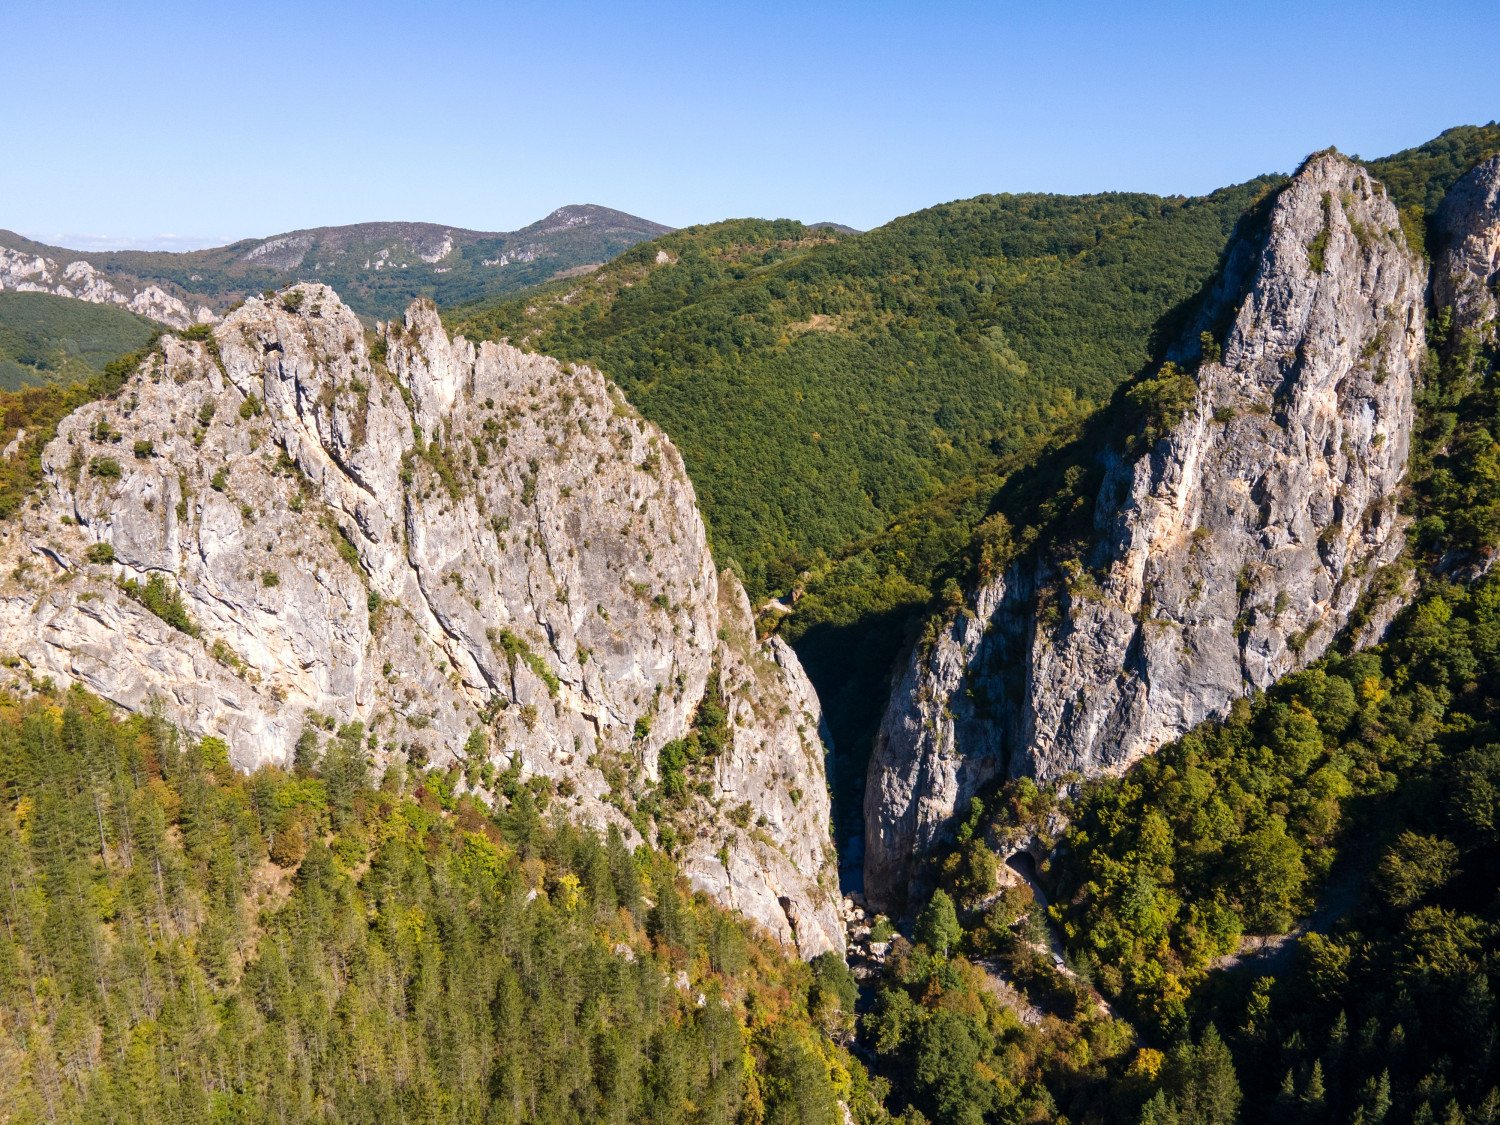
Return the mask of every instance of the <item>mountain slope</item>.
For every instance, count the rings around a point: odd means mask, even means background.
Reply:
[[[985,196],[928,209],[857,236],[790,223],[741,222],[694,228],[636,248],[595,275],[496,305],[452,314],[453,325],[471,335],[511,340],[601,368],[684,449],[720,556],[738,562],[753,593],[786,588],[817,551],[836,552],[983,461],[1086,413],[1148,359],[1153,328],[1208,281],[1235,220],[1276,181],[1265,179],[1195,199],[1116,194],[1083,197]]]
[[[87,300],[120,303],[179,329],[205,317],[200,308],[217,314],[252,294],[306,280],[334,285],[362,316],[397,317],[414,297],[427,297],[445,305],[499,295],[542,282],[560,273],[602,263],[642,240],[658,236],[670,228],[603,207],[574,204],[516,232],[484,232],[424,223],[368,223],[302,230],[184,253],[141,251],[82,252],[44,245],[0,230],[0,289],[34,287]]]
[[[1424,373],[1407,511],[1415,517],[1413,602],[1375,649],[1322,661],[1125,775],[1089,788],[1054,866],[1072,951],[1149,1027],[1170,1034],[1190,1017],[1214,1019],[1229,1037],[1246,1095],[1245,1120],[1266,1119],[1285,1109],[1288,1078],[1296,1095],[1315,1097],[1326,1120],[1485,1120],[1500,1104],[1495,1081],[1500,943],[1494,876],[1500,848],[1494,802],[1499,779],[1500,579],[1490,565],[1500,544],[1500,476],[1491,424],[1500,387],[1493,280],[1500,265],[1500,159],[1490,159],[1457,182],[1436,215],[1433,299],[1434,359]],[[1299,917],[1308,936],[1271,943],[1262,955],[1240,947],[1241,932],[1284,935]]]
[[[38,293],[0,292],[0,391],[12,391],[26,384],[73,382],[97,374],[113,359],[147,345],[160,326],[126,310]]]
[[[492,788],[501,775],[540,786],[560,813],[677,847],[690,878],[810,955],[844,945],[832,864],[818,701],[784,642],[757,643],[739,584],[717,574],[678,454],[593,371],[446,336],[430,304],[418,304],[369,343],[355,315],[326,287],[311,285],[248,301],[213,328],[165,339],[114,394],[73,411],[41,454],[42,490],[4,529],[0,551],[11,562],[0,590],[0,650],[13,655],[12,674],[81,684],[128,709],[158,712],[193,733],[224,738],[237,766],[292,761],[310,730],[363,723],[378,761],[463,762],[470,786]]]
[[[1273,407],[1274,428],[1198,454],[1199,474],[1241,458],[1273,482],[1310,457],[1361,464],[1332,480],[1355,493],[1338,520],[1364,503],[1385,442],[1358,447],[1359,423],[1379,418],[1395,369],[1374,384],[1362,365],[1429,324],[1401,509],[1412,524],[1400,564],[1381,575],[1357,564],[1345,574],[1372,587],[1332,654],[1246,698],[1130,767],[1041,783],[1026,775],[954,794],[954,779],[996,751],[997,702],[981,683],[948,696],[913,694],[910,705],[929,708],[946,753],[924,757],[920,814],[955,813],[928,867],[942,894],[914,882],[913,926],[889,946],[867,1029],[876,1071],[893,1081],[892,1110],[908,1102],[944,1121],[1004,1098],[961,1067],[933,1068],[934,1048],[960,1052],[980,1074],[1005,1066],[1011,1052],[967,996],[1019,987],[1021,1019],[1058,1015],[1091,1037],[1070,1080],[1048,1083],[1052,1119],[1159,1125],[1176,1121],[1485,1121],[1495,1117],[1500,939],[1495,891],[1500,586],[1491,565],[1500,543],[1494,281],[1500,274],[1500,159],[1458,181],[1432,224],[1434,299],[1413,322],[1383,289],[1421,272],[1389,233],[1381,246],[1352,166],[1340,163],[1350,197],[1330,189],[1327,215],[1312,190],[1256,240],[1287,272],[1237,310],[1236,329],[1255,328],[1202,363],[1195,389],[1153,377],[1132,384],[1098,426],[1004,481],[969,558],[981,590],[1016,557],[1086,561],[1121,528],[1151,529],[1139,572],[1148,592],[1195,566],[1208,599],[1239,552],[1272,549],[1275,575],[1251,572],[1241,596],[1263,606],[1276,582],[1297,578],[1312,529],[1328,513],[1318,484],[1270,500],[1267,527],[1292,533],[1205,540],[1196,560],[1160,507],[1175,496],[1186,513],[1235,509],[1233,482],[1201,493],[1188,472],[1163,496],[1100,488],[1111,467],[1077,472],[1124,437],[1135,483],[1171,481],[1161,454],[1191,450],[1202,394],[1224,386],[1227,366],[1250,374],[1279,350],[1256,345],[1309,329],[1294,379]],[[1173,684],[1173,664],[1211,663],[1222,612],[1184,629],[1181,650],[1153,650],[1150,635],[1124,657],[1120,680],[1098,684],[1086,659],[1070,662],[1084,690],[1041,692],[1080,711],[1131,691],[1136,674],[1168,723],[1182,696],[1214,680]],[[1014,614],[1066,648],[1096,628],[1120,577],[1062,563],[1050,597]],[[962,661],[945,633],[1005,633],[1009,621],[965,621],[963,597],[930,626],[916,662],[933,688]],[[1388,511],[1357,530],[1362,549],[1379,553],[1402,538]],[[1354,352],[1345,378],[1337,378],[1340,350],[1384,319],[1394,324],[1378,348]],[[1321,250],[1318,293],[1350,303],[1344,312],[1293,298]],[[1284,446],[1311,417],[1331,433],[1343,417],[1349,440]],[[1338,541],[1316,535],[1322,565],[1339,562]],[[1023,696],[1031,676],[1025,652],[1009,670]],[[1178,605],[1170,596],[1142,615],[1142,630]],[[1294,590],[1269,602],[1273,613],[1296,612]],[[1385,230],[1394,230],[1394,210],[1377,206]],[[1257,607],[1236,628],[1254,632]]]
[[[1500,123],[1492,122],[1482,126],[1459,126],[1446,130],[1431,141],[1384,157],[1363,162],[1375,178],[1385,184],[1393,200],[1402,208],[1420,208],[1424,215],[1435,215],[1451,187],[1475,167],[1500,151]]]

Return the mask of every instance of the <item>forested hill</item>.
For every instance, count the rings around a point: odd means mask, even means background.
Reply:
[[[835,557],[930,496],[1089,413],[1146,363],[1209,276],[1238,218],[1282,181],[1269,175],[1198,199],[1125,194],[983,196],[933,207],[863,234],[787,221],[739,220],[685,229],[635,247],[588,277],[564,279],[518,297],[451,310],[450,325],[474,337],[507,337],[531,349],[599,365],[683,449],[722,560],[741,566],[753,594],[784,589],[823,552]],[[1500,146],[1500,126],[1458,126],[1426,144],[1366,163],[1404,211],[1413,235],[1454,179]]]
[[[455,311],[450,324],[472,337],[507,337],[532,349],[597,365],[624,388],[634,404],[671,435],[686,457],[720,557],[742,566],[752,593],[785,587],[820,551],[832,554],[989,458],[1011,451],[1094,408],[1149,357],[1155,332],[1206,282],[1238,217],[1279,181],[1268,177],[1196,199],[1130,194],[984,196],[934,207],[857,236],[791,222],[739,221],[686,229],[634,248],[598,272],[495,305]]]
[[[735,916],[690,895],[667,857],[552,820],[547,786],[521,781],[518,770],[484,779],[491,791],[465,791],[459,768],[372,770],[361,725],[307,732],[295,768],[236,774],[220,740],[190,741],[145,716],[122,719],[86,693],[45,690],[26,699],[0,693],[0,1117],[9,1122],[733,1122],[840,1123],[839,1101],[870,1123],[886,1121],[863,1069],[829,1035],[845,1038],[853,1017],[853,980],[836,954],[804,965]]]
[[[119,356],[144,346],[160,326],[123,308],[82,302],[48,294],[0,292],[0,390],[13,391],[28,384],[67,383],[90,378]]]
[[[839,751],[845,784],[837,791],[850,820],[863,778],[864,757],[884,703],[891,663],[927,611],[958,599],[985,549],[982,526],[1000,516],[1020,539],[1027,528],[1041,528],[1089,503],[1098,485],[1096,450],[1117,437],[1135,409],[1123,400],[1002,457],[981,459],[933,496],[905,510],[878,532],[851,542],[838,557],[817,563],[802,577],[800,601],[780,629],[794,643],[823,699]],[[1403,225],[1414,246],[1427,242],[1427,213],[1463,173],[1500,150],[1500,125],[1452,128],[1428,143],[1364,164],[1384,182],[1401,211]],[[1154,330],[1156,340],[1168,338],[1173,322],[1169,319]]]
[[[493,297],[546,281],[561,273],[599,265],[642,240],[662,235],[670,227],[596,205],[569,205],[515,232],[480,231],[423,222],[374,222],[304,229],[188,252],[140,251],[79,251],[41,244],[9,231],[0,230],[0,287],[40,286],[52,292],[98,301],[100,288],[111,286],[127,299],[152,286],[192,307],[203,305],[216,313],[252,294],[306,280],[330,284],[362,315],[385,318],[399,316],[411,299],[424,295],[444,305]]]
[[[1471,168],[1500,151],[1500,124],[1492,122],[1482,126],[1458,126],[1448,129],[1431,141],[1381,158],[1364,161],[1371,173],[1384,184],[1394,200],[1403,208],[1421,207],[1424,217],[1434,212],[1450,187]]]

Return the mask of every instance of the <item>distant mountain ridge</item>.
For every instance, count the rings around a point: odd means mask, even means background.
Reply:
[[[0,290],[28,290],[123,306],[178,328],[218,314],[251,294],[305,280],[335,284],[359,314],[387,318],[397,315],[414,297],[426,296],[444,305],[505,294],[607,260],[642,241],[668,233],[672,228],[599,205],[568,205],[514,232],[489,232],[423,222],[372,222],[297,230],[196,251],[78,251],[36,242],[9,230],[0,230]]]

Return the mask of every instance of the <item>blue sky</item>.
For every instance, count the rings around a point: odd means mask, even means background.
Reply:
[[[61,243],[202,244],[308,226],[379,219],[427,220],[483,229],[513,229],[571,201],[601,203],[675,225],[743,215],[841,221],[864,228],[933,203],[989,191],[1126,189],[1189,194],[1295,165],[1306,152],[1331,144],[1370,157],[1419,143],[1451,125],[1500,118],[1500,3],[1485,2],[1019,3],[490,3],[91,3],[15,1],[4,14],[6,90],[0,116],[0,226]]]

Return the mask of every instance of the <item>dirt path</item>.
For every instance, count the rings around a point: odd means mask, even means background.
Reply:
[[[1350,868],[1340,873],[1324,887],[1315,910],[1289,932],[1275,935],[1247,935],[1236,952],[1216,958],[1209,966],[1212,971],[1228,970],[1243,966],[1257,976],[1278,973],[1287,967],[1299,939],[1309,933],[1324,934],[1354,909],[1359,900],[1364,869]]]
[[[1030,889],[1044,925],[1045,944],[1030,943],[1030,948],[1050,959],[1054,971],[1084,988],[1092,999],[1099,1013],[1106,1018],[1114,1018],[1115,1014],[1110,1004],[1092,984],[1081,979],[1066,961],[1066,950],[1060,932],[1047,912],[1050,902],[1048,895],[1037,879],[1034,859],[1028,852],[1020,851],[1005,859],[1005,866],[1023,879]]]
[[[1024,993],[1009,980],[999,959],[987,958],[973,962],[984,973],[984,988],[1005,1006],[1016,1012],[1023,1024],[1034,1026],[1041,1023],[1046,1014],[1040,1008],[1031,1003]]]

